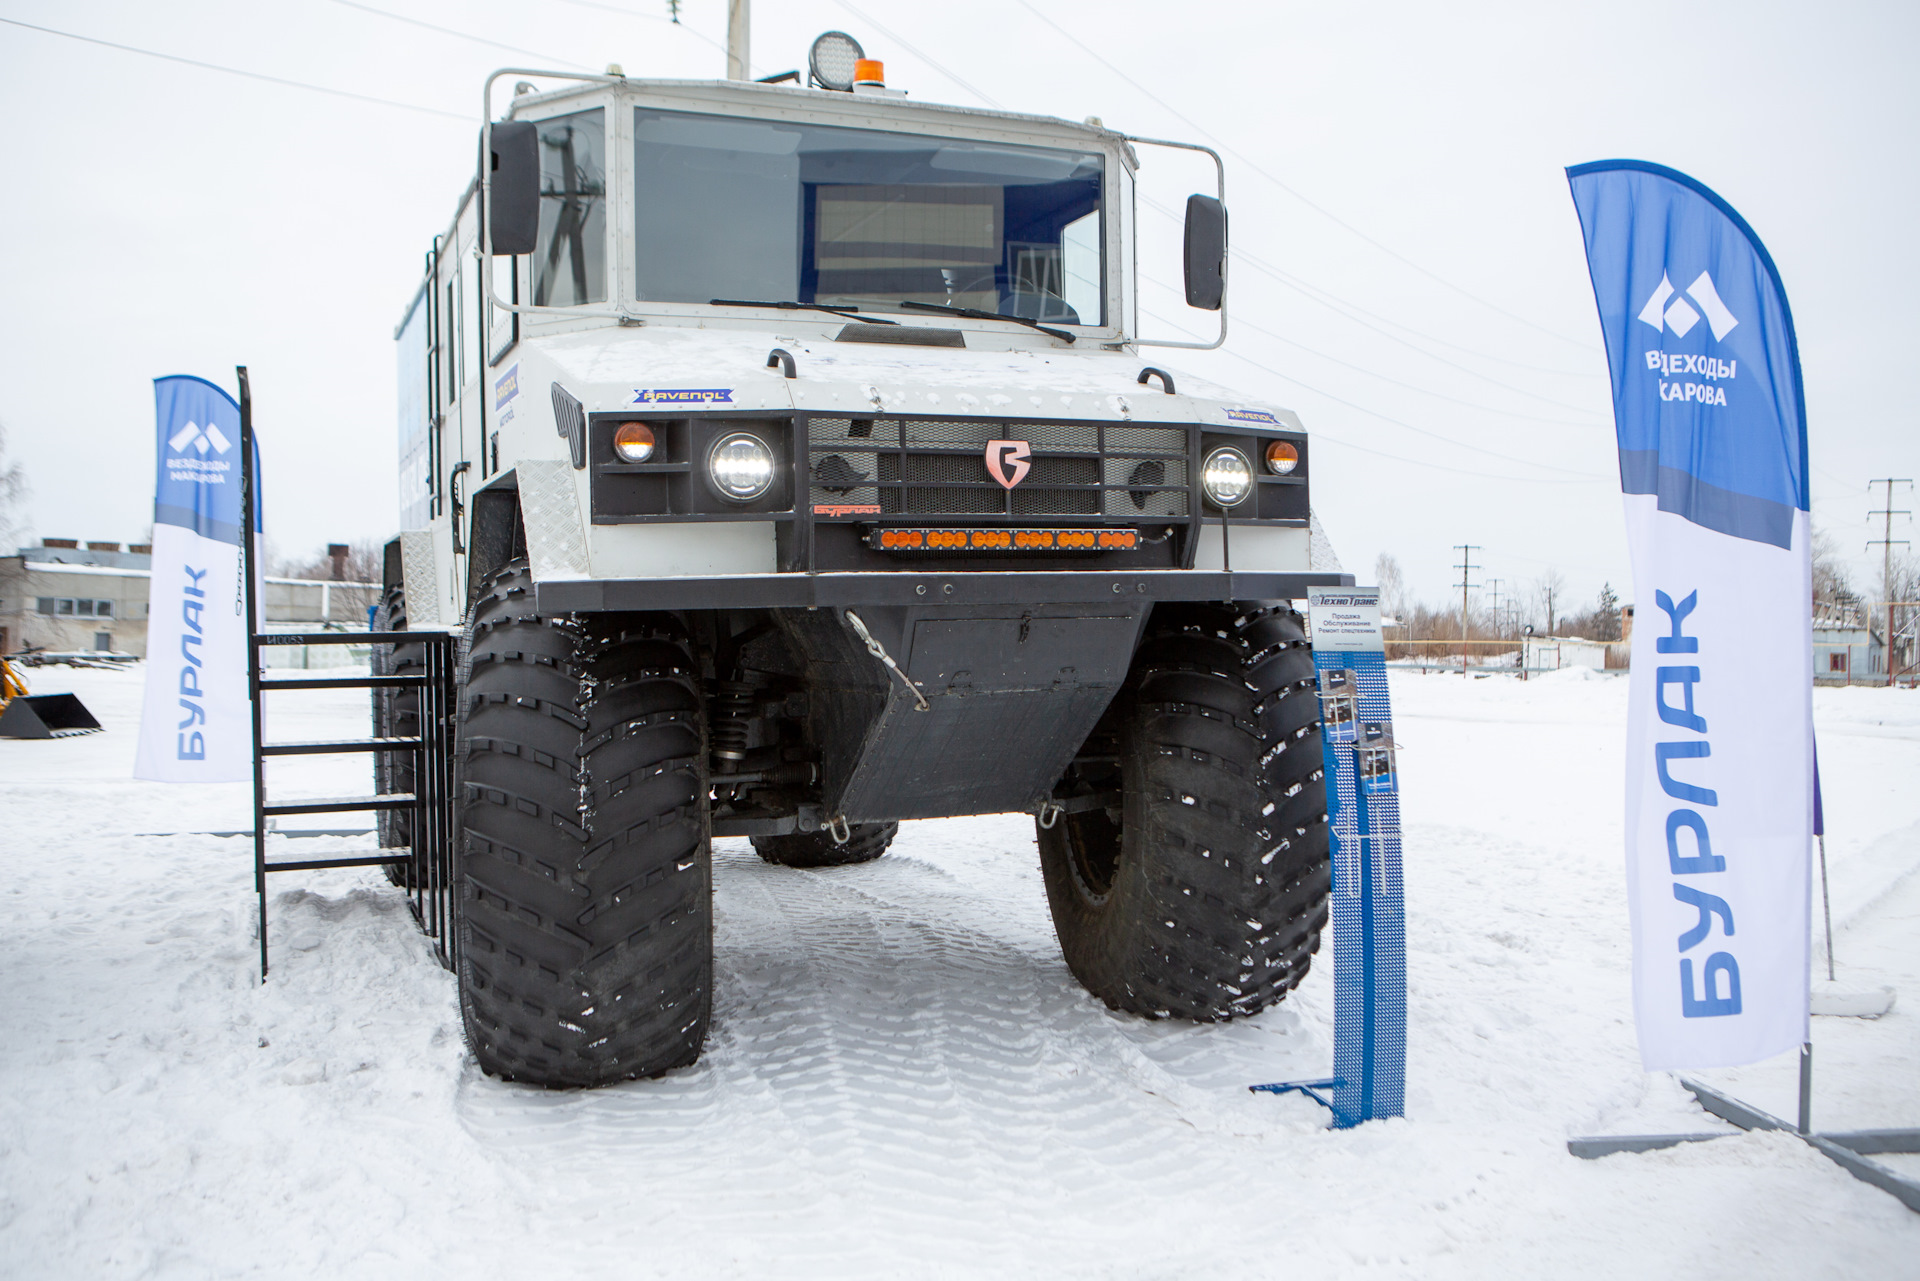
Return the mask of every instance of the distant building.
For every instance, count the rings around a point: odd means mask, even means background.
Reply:
[[[1609,667],[1609,651],[1614,643],[1561,636],[1533,637],[1526,642],[1525,664],[1532,670],[1553,670],[1572,667],[1584,667],[1602,671]]]
[[[1812,629],[1813,650],[1812,673],[1815,682],[1845,684],[1882,676],[1886,670],[1883,636],[1872,627],[1857,605],[1839,605],[1815,602]]]
[[[151,545],[47,539],[38,547],[20,549],[16,556],[0,558],[0,653],[14,653],[31,647],[55,652],[94,651],[144,655]]]
[[[18,549],[16,556],[0,557],[0,653],[18,653],[30,648],[58,653],[95,652],[145,657],[151,546],[45,538],[39,546]],[[377,584],[270,577],[264,583],[263,613],[270,631],[299,627],[368,628],[368,608],[378,600]]]

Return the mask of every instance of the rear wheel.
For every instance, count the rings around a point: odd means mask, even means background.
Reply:
[[[1057,793],[1079,807],[1038,831],[1043,873],[1058,937],[1070,969],[1085,987],[1117,1010],[1208,1021],[1252,1014],[1281,999],[1304,978],[1326,920],[1330,875],[1319,723],[1312,659],[1298,616],[1287,608],[1174,604],[1156,609],[1126,685]]]
[[[708,1024],[712,981],[711,878],[705,731],[700,688],[683,626],[672,615],[537,615],[526,565],[518,561],[489,578],[469,618],[470,670],[461,692],[459,885],[457,897],[460,995],[466,1038],[485,1071],[501,1077],[555,1087],[586,1086],[661,1073],[697,1060]]]
[[[376,737],[418,737],[420,733],[420,695],[418,687],[372,689],[373,730]],[[379,752],[374,754],[375,792],[410,793],[414,790],[415,756],[409,752]],[[420,675],[424,673],[424,647],[414,642],[375,647],[371,667],[374,675]],[[376,810],[376,827],[380,848],[412,851],[413,813],[408,810]],[[404,589],[398,585],[386,588],[372,624],[375,631],[407,631],[408,625]],[[411,861],[386,863],[384,870],[392,883],[408,888],[412,885]]]
[[[755,851],[768,863],[795,868],[818,868],[853,865],[873,861],[885,853],[898,831],[898,823],[888,823],[851,825],[847,842],[836,844],[828,832],[798,833],[776,836],[750,838]]]

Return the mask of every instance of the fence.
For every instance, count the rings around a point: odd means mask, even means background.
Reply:
[[[1579,667],[1600,671],[1623,671],[1627,668],[1629,645],[1625,642],[1605,642],[1566,637],[1480,638],[1457,638],[1388,640],[1385,645],[1388,662],[1398,666],[1418,666],[1422,671],[1530,674]]]

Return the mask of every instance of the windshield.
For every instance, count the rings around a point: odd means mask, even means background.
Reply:
[[[909,299],[1065,324],[1104,325],[1102,198],[1103,161],[1100,154],[801,124],[765,122],[637,108],[635,115],[636,298],[698,304],[721,298],[802,302],[885,310]]]

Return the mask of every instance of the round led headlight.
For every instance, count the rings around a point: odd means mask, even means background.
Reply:
[[[813,81],[822,88],[844,92],[852,91],[857,68],[856,64],[865,57],[864,51],[858,42],[848,34],[836,30],[824,33],[814,43],[809,54],[809,67]]]
[[[1267,446],[1265,452],[1266,465],[1273,474],[1284,475],[1292,473],[1299,464],[1299,453],[1296,445],[1286,441],[1272,441]]]
[[[766,493],[773,483],[775,468],[773,454],[764,442],[751,434],[738,433],[719,439],[708,454],[708,472],[714,486],[724,497],[741,502],[753,501]]]
[[[616,454],[624,463],[645,463],[653,456],[656,446],[655,433],[649,425],[639,422],[627,422],[619,425],[614,434],[613,447]]]
[[[1220,508],[1230,508],[1245,500],[1253,488],[1253,470],[1246,457],[1237,449],[1230,447],[1220,447],[1206,457],[1202,472],[1202,486],[1207,499]]]

